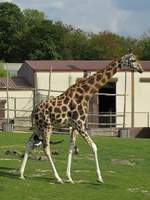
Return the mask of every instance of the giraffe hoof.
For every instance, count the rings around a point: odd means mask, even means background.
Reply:
[[[97,182],[102,183],[104,183],[103,179],[99,179],[98,177]]]
[[[74,184],[75,182],[71,179],[69,179],[64,182]]]
[[[24,176],[20,176],[19,179],[21,180],[25,180],[25,177]]]
[[[58,179],[57,182],[59,184],[63,184],[64,183],[62,179]]]

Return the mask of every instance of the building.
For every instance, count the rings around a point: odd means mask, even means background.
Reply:
[[[4,63],[3,66],[4,64],[4,69],[7,70],[7,67],[10,75],[10,77],[15,76],[17,76],[18,71],[20,68],[22,64],[23,63]]]
[[[33,97],[34,91],[32,86],[22,77],[16,76],[18,77],[13,77],[6,79],[8,78],[1,77],[0,80],[0,127],[2,124],[6,119],[7,118],[9,118],[11,122],[15,123],[16,126],[21,126],[21,122],[24,126],[29,125],[29,119],[26,123],[25,120],[28,119],[31,113],[33,106]],[[7,90],[7,84],[8,86],[8,93]]]
[[[125,82],[125,71],[126,73],[127,86],[126,104],[125,127],[149,127],[150,121],[150,80],[150,61],[140,61],[145,71],[141,74],[135,72],[133,78],[133,73],[125,69],[117,73],[104,88],[100,90],[100,93],[106,93],[112,95],[98,95],[94,98],[90,104],[90,112],[93,116],[90,121],[95,124],[95,127],[122,127],[123,125],[124,102]],[[22,65],[18,72],[18,75],[24,78],[35,90],[35,100],[38,101],[45,96],[56,96],[76,82],[77,79],[83,77],[85,73],[93,74],[96,70],[106,67],[110,61],[70,61],[25,61]],[[98,115],[102,115],[99,117]]]
[[[115,127],[123,127],[123,119],[125,119],[125,127],[149,127],[150,121],[150,92],[150,61],[140,61],[145,71],[141,74],[135,72],[133,78],[133,73],[127,70],[123,70],[117,73],[109,82],[106,86],[99,91],[100,94],[95,95],[95,96],[90,103],[90,111],[89,122],[94,127],[98,128]],[[10,117],[13,118],[16,116],[21,118],[22,117],[29,117],[33,106],[35,104],[43,98],[54,97],[60,94],[73,84],[75,83],[77,79],[81,78],[85,75],[95,73],[98,69],[106,67],[111,61],[74,61],[70,60],[66,61],[55,61],[51,60],[43,61],[45,60],[38,61],[26,60],[21,66],[18,72],[18,76],[16,79],[21,80],[14,88],[9,87],[9,97],[15,97],[23,100],[16,100],[23,103],[8,103],[14,108],[16,107],[18,111],[15,113],[10,111]],[[123,118],[125,101],[124,95],[125,89],[125,71],[126,73],[127,89],[126,102],[126,111],[125,118]],[[4,88],[0,84],[0,97],[6,97],[6,83]],[[1,98],[1,104],[4,104],[5,98]],[[21,88],[19,90],[22,81],[25,81]],[[33,97],[34,101],[30,99]],[[15,78],[10,79],[15,80]],[[7,107],[5,103],[5,108]],[[23,109],[26,111],[21,111]],[[5,115],[6,118],[6,112]]]

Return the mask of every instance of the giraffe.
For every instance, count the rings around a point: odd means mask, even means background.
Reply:
[[[125,66],[131,69],[142,73],[143,71],[142,67],[136,58],[134,54],[130,53],[121,57],[120,59],[112,61],[110,64],[103,69],[99,70],[94,74],[86,78],[82,79],[73,85],[62,94],[52,99],[43,100],[38,104],[34,107],[32,114],[34,118],[35,122],[35,128],[32,134],[27,143],[23,160],[21,165],[20,172],[20,178],[24,180],[24,172],[28,157],[29,152],[37,146],[40,137],[42,142],[44,152],[47,157],[49,162],[51,166],[55,177],[58,183],[63,183],[63,181],[58,174],[51,156],[50,149],[50,138],[52,131],[52,127],[54,123],[62,124],[67,123],[72,126],[72,131],[70,135],[70,143],[68,155],[67,169],[66,174],[67,174],[68,182],[74,183],[71,176],[71,163],[77,135],[80,134],[87,143],[91,148],[93,152],[96,165],[96,169],[97,179],[98,182],[103,182],[103,180],[100,169],[99,164],[97,150],[97,146],[88,134],[85,126],[88,112],[88,107],[89,101],[94,94],[100,90],[112,77],[115,73]]]

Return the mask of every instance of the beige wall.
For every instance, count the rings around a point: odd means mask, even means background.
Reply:
[[[64,91],[73,84],[74,84],[77,78],[82,77],[83,77],[83,72],[52,72],[51,77],[51,90]],[[39,91],[41,94],[46,95],[49,93],[46,91],[40,91],[40,89],[44,89],[48,90],[49,88],[49,73],[45,72],[39,72],[35,74],[36,81],[36,87]],[[51,96],[56,96],[62,93],[60,92],[51,92]]]
[[[145,72],[141,74],[135,72],[135,109],[134,107],[135,113],[134,117],[135,119],[135,127],[146,127],[148,124],[148,113],[150,113],[150,83],[144,83],[140,82],[140,78],[146,78],[150,77],[150,72]],[[81,72],[53,72],[51,75],[51,90],[58,90],[63,91],[67,89],[70,85],[74,84],[77,78],[82,77],[83,77],[83,73]],[[131,72],[127,72],[127,87],[126,108],[126,127],[130,127],[131,125]],[[39,72],[35,74],[36,80],[36,84],[38,89],[47,89],[48,91],[49,85],[49,73],[45,72]],[[119,94],[124,94],[125,82],[125,73],[123,72],[119,72],[113,77],[118,78],[118,80],[116,84],[116,93]],[[124,104],[124,97],[122,96],[117,96],[116,99],[116,110],[117,114],[123,114]],[[120,127],[122,127],[123,121],[123,117],[117,117],[117,124],[120,124]],[[62,92],[51,92],[51,96],[56,96],[60,94]],[[49,92],[40,91],[39,90],[40,94],[47,95],[48,93]]]
[[[135,113],[134,117],[135,121],[134,122],[135,127],[147,127],[148,123],[150,123],[150,121],[148,121],[148,113],[150,116],[150,82],[145,83],[141,82],[140,83],[140,78],[149,78],[150,76],[150,72],[145,72],[141,74],[140,74],[136,72],[135,71],[134,76],[135,93],[134,100],[134,109]],[[130,127],[131,125],[131,73],[129,72],[127,72],[127,88],[126,107],[126,127]],[[125,83],[125,73],[123,72],[118,72],[115,77],[119,78],[118,79],[116,87],[116,93],[118,94],[122,94],[124,93]],[[117,113],[123,113],[124,103],[124,99],[123,95],[122,97],[117,96],[116,99],[116,103]],[[123,118],[119,117],[117,119],[117,123],[120,124],[122,124],[123,120]]]
[[[137,127],[145,126],[148,124],[147,117],[149,112],[150,115],[150,82],[140,82],[140,78],[150,78],[150,72],[146,72],[142,74],[138,74],[138,72],[135,77],[135,112],[140,112],[135,115],[135,123]],[[145,113],[140,113],[143,112]],[[150,125],[150,122],[149,123]]]
[[[134,117],[135,119],[135,127],[145,127],[149,124],[150,126],[150,121],[148,122],[148,112],[150,114],[150,82],[140,82],[139,78],[150,78],[150,72],[145,72],[141,74],[136,72],[135,75],[135,109],[134,107],[135,113]],[[83,72],[52,72],[51,77],[51,90],[65,91],[68,88],[73,84],[74,84],[77,78],[83,77]],[[35,77],[35,88],[39,89],[39,97],[41,94],[47,96],[49,92],[40,90],[40,89],[49,90],[49,72],[35,72],[35,75],[29,67],[29,69],[25,66],[19,71],[19,75],[25,74],[25,78],[27,78],[30,83],[33,84],[33,73]],[[9,91],[9,97],[17,97],[16,103],[17,105],[17,109],[22,110],[22,109],[27,110],[32,110],[33,107],[33,103],[32,99],[33,95],[33,91],[17,91]],[[131,72],[127,72],[127,86],[126,109],[126,127],[131,127]],[[119,72],[113,77],[118,78],[116,85],[116,94],[124,94],[125,82],[125,72]],[[123,114],[124,104],[124,96],[116,96],[116,112],[119,114]],[[16,114],[17,117],[29,116],[30,114],[29,112],[25,112],[17,111]],[[15,104],[13,99],[9,99],[9,105],[10,109],[14,109]],[[6,91],[0,91],[0,99],[6,99]],[[123,117],[117,117],[117,124],[123,124]],[[56,96],[62,93],[60,92],[51,92],[50,96]],[[14,118],[14,111],[10,111],[10,118]],[[22,99],[22,97],[26,97]],[[150,120],[150,115],[149,119]]]
[[[22,91],[18,90],[20,91],[9,91],[9,109],[10,109],[14,110],[15,106],[15,98],[16,100],[16,109],[19,110],[32,110],[33,106],[33,92],[31,91]],[[31,112],[20,111],[16,111],[16,117],[27,117],[31,115]],[[0,91],[0,97],[1,101],[2,99],[6,99],[7,96],[6,91]],[[9,113],[9,117],[12,118],[14,118],[15,114],[15,111],[10,111]],[[7,102],[5,105],[5,109],[7,109]],[[7,112],[5,112],[5,117],[7,117]]]

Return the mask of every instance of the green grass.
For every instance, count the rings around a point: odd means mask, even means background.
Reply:
[[[29,136],[29,134],[6,133],[0,133],[0,200],[42,200],[46,199],[57,200],[78,200],[82,199],[91,200],[96,200],[100,199],[105,200],[150,200],[150,141],[145,139],[128,139],[96,137],[93,138],[98,148],[98,153],[101,164],[101,169],[104,181],[104,184],[100,184],[96,182],[95,164],[90,149],[83,140],[79,137],[77,143],[80,150],[80,154],[74,157],[72,167],[72,178],[79,183],[71,184],[56,184],[50,167],[47,161],[29,160],[25,172],[26,180],[24,181],[18,179],[18,170],[21,164],[21,160],[9,155],[4,154],[8,150],[14,150],[23,151],[25,142]],[[62,178],[65,179],[66,164],[69,141],[69,135],[53,135],[51,140],[57,140],[64,139],[63,143],[51,146],[52,151],[58,151],[60,155],[52,155],[59,173]],[[132,165],[120,163],[113,163],[111,159],[126,160]],[[42,154],[42,149],[37,149],[35,153],[38,154]]]

